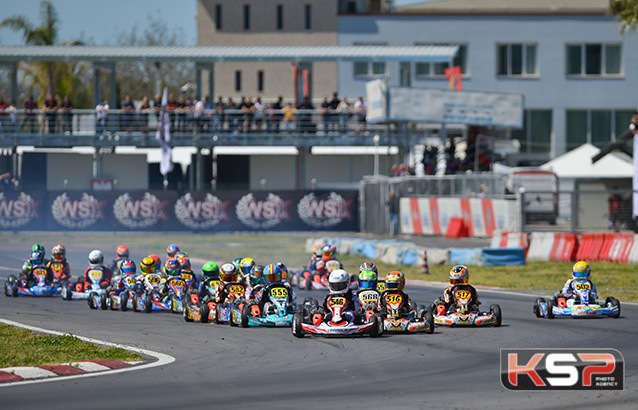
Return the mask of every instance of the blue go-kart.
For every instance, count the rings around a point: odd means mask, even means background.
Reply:
[[[590,282],[584,279],[574,281],[575,294],[572,298],[568,298],[558,295],[548,300],[541,298],[536,299],[533,307],[533,311],[537,318],[545,317],[552,319],[563,316],[572,317],[595,317],[604,316],[614,318],[620,317],[620,303],[615,297],[607,297],[604,302],[600,303],[593,299],[590,294],[591,286]]]

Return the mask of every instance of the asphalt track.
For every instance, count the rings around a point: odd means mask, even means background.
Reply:
[[[638,353],[635,347],[638,326],[638,305],[623,305],[621,319],[561,320],[536,319],[531,311],[533,297],[480,291],[483,307],[497,302],[503,309],[503,326],[499,328],[438,328],[433,335],[386,335],[378,339],[363,338],[353,339],[294,338],[289,329],[249,328],[232,328],[226,325],[185,323],[180,315],[155,312],[151,314],[127,312],[91,311],[85,301],[64,301],[59,298],[0,297],[0,317],[30,325],[138,347],[168,354],[176,358],[175,363],[147,370],[47,383],[0,387],[0,407],[25,409],[60,408],[76,409],[95,408],[125,409],[228,408],[273,408],[277,409],[322,408],[456,408],[523,409],[588,408],[635,409],[638,399]],[[626,372],[624,391],[602,391],[514,392],[506,390],[500,383],[499,365],[501,348],[556,348],[561,347],[594,348],[615,348],[624,355]],[[0,278],[2,282],[21,265],[30,244],[0,246]],[[441,294],[441,289],[413,286],[406,289],[416,303],[429,303]],[[69,256],[72,267],[84,266],[90,244],[79,242],[66,247],[82,250]],[[321,298],[322,292],[297,292],[299,300],[308,295]],[[280,257],[285,261],[286,250],[282,248]],[[137,261],[144,255],[133,253]]]

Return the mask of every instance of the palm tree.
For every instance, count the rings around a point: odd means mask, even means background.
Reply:
[[[20,15],[15,15],[5,19],[0,23],[0,27],[6,27],[18,32],[22,32],[23,39],[26,45],[41,46],[49,46],[57,44],[58,30],[58,14],[51,2],[47,1],[42,1],[40,5],[41,21],[40,25],[36,27],[26,16]],[[45,62],[43,63],[35,63],[46,71],[46,82],[45,87],[50,95],[55,95],[57,89],[56,78],[56,64],[52,62]],[[66,45],[79,45],[83,43],[73,40],[62,43]]]
[[[638,0],[611,0],[609,6],[610,12],[619,19],[621,24],[621,33],[623,33],[628,26],[631,30],[635,30],[638,23]]]

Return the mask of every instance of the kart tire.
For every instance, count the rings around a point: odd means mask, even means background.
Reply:
[[[144,301],[144,311],[147,313],[151,313],[152,311],[152,293],[148,293],[145,298]]]
[[[120,300],[120,307],[121,311],[126,312],[128,309],[128,305],[129,295],[128,291],[126,291],[121,295]],[[135,300],[134,297],[132,302],[133,304]],[[132,309],[135,310],[135,308]]]
[[[220,319],[221,304],[217,304],[215,310],[216,308],[215,323],[218,324],[222,324],[221,320]]]
[[[133,312],[137,312],[137,298],[135,294],[133,294],[131,304],[132,302],[132,310]]]
[[[621,308],[619,300],[613,297],[611,297],[611,302],[610,300],[611,306],[618,306],[618,312],[610,317],[616,319],[620,317],[620,314]]]
[[[238,327],[240,324],[241,323],[236,323],[234,319],[235,315],[234,312],[236,308],[233,306],[229,311],[229,322],[230,326],[234,327]]]
[[[428,322],[429,326],[428,330],[425,333],[430,334],[434,333],[435,325],[433,312],[431,308],[427,308],[425,312],[425,320]]]
[[[380,336],[380,330],[379,328],[380,318],[377,314],[370,316],[369,320],[368,318],[368,323],[374,323],[369,333],[370,337],[372,338],[376,338]]]
[[[95,296],[97,296],[97,293],[95,292],[91,292],[87,300],[88,306],[92,309],[97,309],[98,307],[95,303]]]
[[[549,300],[547,303],[547,318],[550,319],[554,319],[555,317],[555,315],[553,313],[554,302],[553,300]]]
[[[114,301],[115,295],[111,295],[109,298],[109,301],[108,306],[111,311],[116,310],[115,307],[116,303]]]
[[[252,303],[250,304],[246,304],[242,310],[241,315],[241,327],[244,328],[249,328],[248,323],[249,321],[248,316],[252,309],[251,308],[254,304]]]
[[[203,323],[208,323],[209,319],[209,314],[210,310],[208,304],[209,303],[202,303],[202,305],[200,311],[200,322]]]
[[[68,283],[66,287],[66,297],[62,299],[69,301],[72,300],[72,294],[74,287],[72,283]]]
[[[300,314],[295,314],[293,317],[292,325],[291,327],[293,336],[297,338],[303,338],[305,333],[301,325],[303,318]]]
[[[9,284],[7,280],[4,284],[4,292],[6,297],[12,297],[12,289],[13,288],[9,289]]]
[[[178,312],[177,307],[177,300],[176,296],[172,295],[170,298],[170,305],[171,313],[175,314],[181,312]]]
[[[543,303],[547,303],[545,299],[543,298],[537,298],[534,303],[533,308],[533,312],[537,318],[541,318],[543,317],[540,306]]]
[[[492,313],[496,318],[496,323],[493,325],[496,327],[500,327],[502,322],[502,315],[500,305],[496,304],[494,304],[490,306],[490,310]]]
[[[184,307],[183,312],[183,317],[186,322],[192,322],[194,321],[191,316],[190,318],[189,315],[189,307],[187,303]]]
[[[100,296],[100,306],[102,310],[107,310],[108,308],[108,299],[106,293],[102,293]]]
[[[312,284],[312,280],[309,276],[308,278],[307,276],[305,286],[306,284],[306,290],[311,291],[313,289]]]

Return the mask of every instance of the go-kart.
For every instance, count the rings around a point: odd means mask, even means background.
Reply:
[[[206,281],[207,293],[204,297],[200,298],[197,293],[191,293],[187,294],[184,304],[183,316],[185,321],[189,322],[198,321],[202,323],[207,323],[213,319],[216,311],[215,294],[220,281],[216,279],[210,279]]]
[[[372,337],[377,337],[383,333],[383,326],[377,313],[368,317],[364,317],[356,315],[352,312],[343,311],[347,303],[346,298],[340,295],[330,295],[326,302],[329,311],[324,313],[323,308],[318,308],[312,309],[309,313],[305,307],[302,312],[295,312],[292,324],[292,334],[298,338],[303,338],[305,334],[330,337],[364,335],[366,334]]]
[[[127,276],[120,279],[124,286],[121,290],[112,292],[108,299],[108,305],[109,309],[126,311],[130,309],[134,311],[136,302],[135,295],[135,290],[136,278],[133,276]]]
[[[69,282],[61,288],[61,295],[64,300],[81,300],[85,299],[91,309],[96,309],[99,307],[104,310],[108,308],[108,297],[106,289],[103,289],[100,284],[104,274],[101,270],[93,269],[88,272],[90,283],[85,285],[83,277],[79,277],[76,283]]]
[[[149,313],[153,311],[169,311],[173,313],[183,313],[183,299],[186,288],[186,284],[181,276],[172,276],[163,281],[160,275],[156,273],[154,274],[147,274],[144,278],[144,287],[147,291],[141,295],[136,295],[136,300],[135,305],[138,310],[143,309],[144,312]],[[162,283],[167,292],[164,294],[159,290]]]
[[[421,305],[415,310],[411,305],[409,312],[402,312],[405,301],[401,292],[395,291],[387,291],[381,296],[384,300],[385,304],[385,311],[382,311],[380,315],[382,320],[384,331],[400,333],[425,333],[430,334],[434,332],[435,325],[432,310]],[[363,306],[367,317],[373,315],[375,311],[374,309],[378,304],[369,303]]]
[[[590,297],[591,283],[587,280],[583,279],[574,281],[574,285],[575,293],[573,298],[567,298],[560,295],[556,295],[551,299],[537,298],[534,303],[533,311],[537,318],[546,317],[549,319],[562,316],[575,317],[583,317],[606,316],[617,319],[620,315],[620,303],[615,297],[607,297],[604,303],[599,303]]]
[[[54,296],[59,294],[62,286],[58,283],[46,284],[47,270],[43,268],[33,268],[32,273],[36,282],[30,285],[25,280],[21,280],[14,275],[9,275],[7,280],[4,285],[4,292],[7,297],[27,296]]]
[[[52,260],[49,266],[53,274],[54,282],[55,283],[63,283],[68,282],[69,277],[63,277],[64,275],[65,266],[63,263],[56,260]]]
[[[436,308],[436,313],[434,313],[434,322],[436,325],[451,326],[492,326],[497,327],[501,325],[502,321],[501,307],[497,304],[490,305],[490,311],[479,311],[477,306],[469,306],[472,295],[469,291],[463,290],[458,290],[453,294],[454,302],[446,312],[445,305],[439,304]]]
[[[263,302],[263,311],[258,301],[251,301],[247,303],[235,305],[233,309],[233,323],[240,323],[242,327],[246,328],[252,326],[290,327],[292,322],[294,311],[294,305],[290,303],[290,289],[281,283],[274,283],[269,285],[262,291],[262,295],[269,291],[268,301]]]
[[[220,303],[215,303],[215,309],[210,311],[208,317],[216,323],[219,324],[228,323],[232,326],[239,326],[242,319],[235,321],[236,316],[232,314],[234,308],[238,307],[241,311],[246,302],[244,298],[246,287],[243,283],[236,282],[227,285],[228,295],[225,301]]]
[[[320,261],[318,263],[318,270],[314,270],[311,272],[308,270],[297,271],[291,279],[291,283],[296,285],[299,289],[312,290],[329,290],[328,282],[328,278],[331,272],[337,269],[340,269],[342,265],[340,261],[336,260],[330,260],[326,262]],[[358,283],[357,279],[355,275],[351,275],[350,282],[351,287],[356,283]]]

